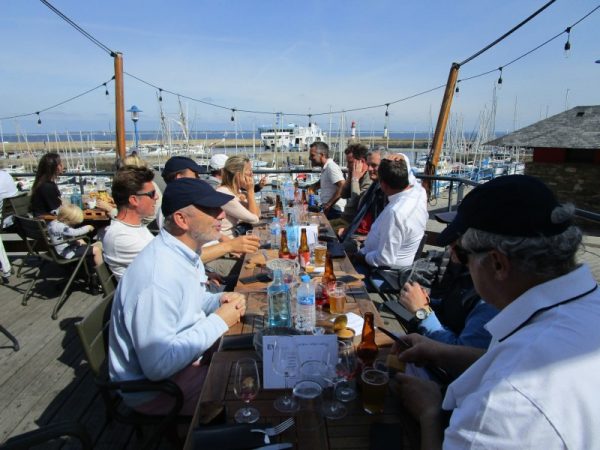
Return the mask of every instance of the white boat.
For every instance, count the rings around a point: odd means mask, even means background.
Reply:
[[[312,143],[326,140],[326,135],[317,124],[311,123],[308,127],[304,127],[293,124],[288,124],[287,126],[275,127],[259,127],[261,142],[265,149],[291,151],[306,151]]]

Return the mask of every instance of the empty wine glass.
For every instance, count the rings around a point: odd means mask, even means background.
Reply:
[[[353,384],[356,373],[357,365],[357,360],[355,350],[353,344],[349,342],[338,341],[338,347],[339,353],[336,368],[336,373],[337,377],[335,391],[337,399],[343,402],[348,402],[356,398],[357,394],[356,390]]]
[[[244,358],[236,361],[234,376],[234,392],[236,396],[245,402],[245,406],[239,409],[235,414],[235,420],[239,423],[251,423],[255,422],[259,419],[260,415],[259,411],[255,408],[249,406],[250,401],[256,397],[260,388],[260,380],[257,365],[255,360],[250,358]]]
[[[322,388],[324,393],[324,397],[330,397],[324,399],[322,403],[322,412],[324,416],[330,419],[339,419],[345,416],[347,412],[346,408],[342,403],[335,399],[335,384],[333,380],[334,376],[335,362],[337,359],[337,350],[334,357],[329,351],[324,351],[321,360],[310,360],[303,363],[301,367],[301,375],[303,380],[308,380],[317,382]],[[331,393],[329,395],[325,394],[327,392]]]
[[[290,338],[278,338],[274,344],[273,358],[272,362],[274,371],[278,374],[284,376],[286,390],[288,387],[287,382],[289,377],[293,377],[297,375],[299,370],[299,358],[297,349]],[[286,392],[285,394],[277,398],[274,403],[274,407],[279,411],[285,413],[297,411],[299,407],[298,403],[294,397]]]

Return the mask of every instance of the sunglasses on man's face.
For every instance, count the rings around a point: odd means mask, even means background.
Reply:
[[[137,193],[133,195],[140,196],[146,196],[150,198],[150,199],[154,199],[156,195],[156,190],[152,190],[150,191],[141,193]]]
[[[468,250],[462,247],[458,244],[454,244],[451,248],[458,261],[465,266],[468,265],[469,260],[469,256],[472,255],[486,253],[492,250],[492,248],[485,248],[474,250]]]

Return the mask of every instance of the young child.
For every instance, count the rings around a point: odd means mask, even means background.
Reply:
[[[83,219],[83,211],[78,206],[71,204],[63,204],[59,209],[57,218],[48,224],[48,232],[51,242],[54,246],[58,254],[64,258],[69,259],[74,257],[83,255],[86,248],[84,242],[80,240],[68,242],[65,241],[76,237],[83,236],[95,229],[90,225],[75,228],[73,227],[82,223]],[[103,262],[101,248],[93,244],[87,255],[93,255],[94,266],[97,266]]]

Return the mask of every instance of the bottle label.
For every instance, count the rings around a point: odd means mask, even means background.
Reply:
[[[310,263],[310,251],[306,252],[299,252],[298,255],[299,263],[301,268],[305,269]]]
[[[313,295],[306,295],[304,296],[298,296],[297,299],[298,304],[303,305],[314,305],[315,303],[315,296]]]

